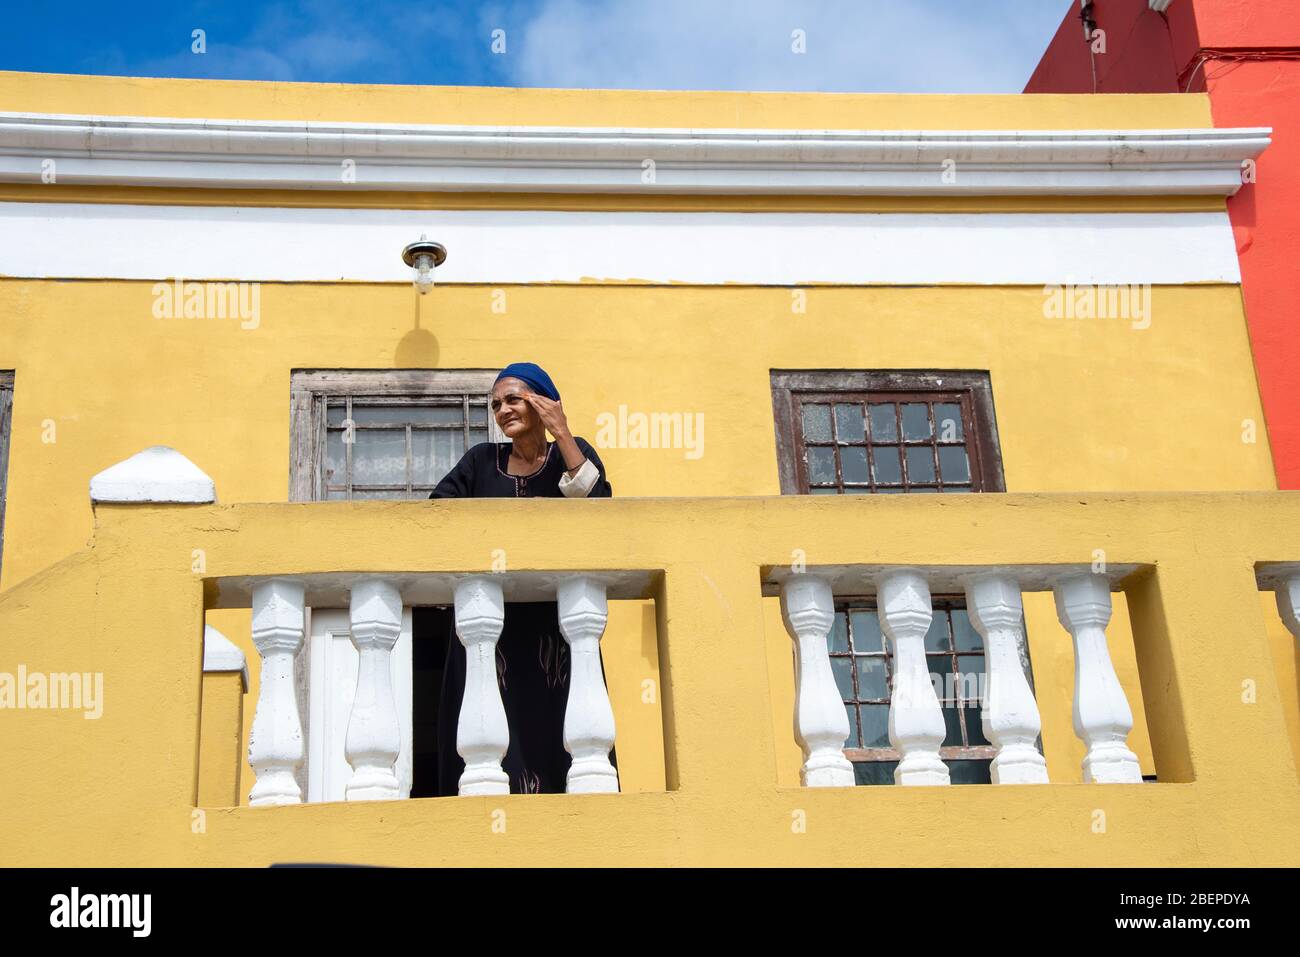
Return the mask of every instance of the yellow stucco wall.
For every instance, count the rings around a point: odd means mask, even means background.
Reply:
[[[199,807],[228,806],[240,803],[243,757],[242,752],[246,734],[243,721],[245,694],[243,678],[238,672],[218,672],[203,674],[201,694],[200,747],[197,787],[197,803]]]
[[[28,669],[104,671],[105,709],[97,722],[68,711],[12,711],[0,725],[10,790],[3,806],[6,838],[0,864],[247,865],[300,861],[406,864],[781,864],[1295,865],[1300,862],[1300,796],[1254,578],[1254,564],[1300,549],[1300,493],[1228,494],[1006,495],[567,501],[539,500],[522,523],[515,503],[499,501],[99,507],[92,544],[0,597],[0,632],[21,641]],[[362,568],[380,573],[487,569],[475,539],[481,527],[497,528],[516,569],[642,567],[663,570],[657,593],[669,791],[615,795],[533,795],[194,810],[203,578]],[[758,577],[802,542],[819,543],[810,563],[1044,563],[1072,561],[1092,548],[1147,567],[1128,582],[1160,784],[1023,786],[801,789],[779,783]],[[209,556],[206,577],[190,571],[194,547]],[[337,540],[354,543],[346,556],[328,547]],[[1040,682],[1044,702],[1060,690]],[[439,535],[452,545],[429,549]]]
[[[524,354],[546,366],[560,383],[575,432],[594,439],[596,416],[626,403],[630,410],[704,413],[704,455],[690,460],[682,449],[602,449],[616,495],[778,495],[769,375],[771,368],[987,369],[990,373],[1009,491],[1213,490],[1274,488],[1266,439],[1243,444],[1241,420],[1262,422],[1237,288],[1229,286],[1156,287],[1148,329],[1117,321],[1044,319],[1041,288],[817,288],[807,290],[807,312],[792,313],[790,290],[737,287],[571,286],[507,287],[507,313],[492,312],[493,287],[441,286],[420,300],[408,284],[263,284],[259,328],[241,329],[237,320],[160,320],[153,317],[151,282],[45,282],[0,280],[0,308],[10,332],[0,344],[0,367],[17,370],[3,588],[75,551],[91,534],[86,481],[96,472],[154,443],[176,447],[214,477],[220,502],[286,500],[289,453],[289,379],[291,368],[493,368]],[[644,642],[610,642],[608,674],[620,735],[625,787],[651,791],[663,787],[659,714],[642,703],[641,684],[658,673]],[[1073,654],[1048,600],[1029,596],[1025,615],[1036,682],[1063,689],[1072,685]],[[784,701],[793,694],[788,640],[771,599],[765,619],[773,677],[772,721],[783,734],[782,781],[797,782],[798,755]],[[1080,746],[1071,731],[1068,696],[1044,705],[1044,745],[1053,773],[1079,764]],[[1135,747],[1152,772],[1131,640],[1121,606],[1110,634],[1117,667],[1136,709]],[[255,662],[246,611],[227,610],[207,618]],[[640,612],[615,608],[610,634],[645,634]],[[1273,612],[1278,668],[1294,667],[1292,641]],[[255,666],[244,721],[246,739],[258,686]],[[1300,708],[1289,709],[1293,740],[1300,740]],[[241,789],[245,799],[253,777],[246,767]]]
[[[1154,792],[1072,786],[1083,751],[1069,724],[1074,656],[1046,595],[1026,595],[1026,618],[1053,790],[963,788],[961,797],[873,788],[870,798],[796,791],[799,755],[792,736],[790,644],[772,599],[756,598],[751,561],[788,561],[789,545],[761,524],[769,506],[615,504],[608,514],[648,520],[626,552],[675,573],[671,607],[616,602],[603,646],[625,791],[617,800],[549,796],[507,801],[524,839],[493,845],[474,829],[483,801],[412,802],[383,812],[343,806],[210,812],[208,837],[190,832],[198,749],[197,624],[186,543],[183,575],[150,550],[171,536],[217,545],[219,569],[250,554],[223,531],[229,510],[151,509],[95,543],[86,485],[91,475],[154,443],[174,446],[214,477],[220,503],[283,502],[287,495],[290,370],[297,368],[483,368],[526,357],[547,366],[560,385],[574,431],[594,439],[596,415],[618,410],[704,413],[705,455],[689,460],[681,450],[601,449],[617,496],[778,495],[769,372],[772,368],[977,369],[989,370],[1010,492],[1269,491],[1275,486],[1237,287],[1224,285],[1155,288],[1152,325],[1044,319],[1041,289],[1014,287],[813,287],[797,314],[788,288],[597,285],[506,286],[507,313],[492,310],[494,286],[442,286],[420,299],[407,284],[262,284],[259,328],[228,320],[155,320],[151,282],[0,280],[0,368],[17,370],[0,609],[0,670],[76,657],[75,667],[109,671],[113,721],[73,723],[52,711],[0,722],[4,752],[55,780],[79,766],[113,804],[100,863],[248,863],[325,855],[378,863],[515,861],[568,848],[543,832],[556,813],[583,807],[575,859],[608,863],[825,861],[833,846],[868,825],[883,862],[954,863],[911,826],[940,812],[965,814],[972,863],[1026,863],[1007,848],[1040,847],[1044,862],[1151,863],[1150,841],[1163,839],[1165,863],[1286,861],[1258,821],[1212,830],[1238,793],[1212,760],[1207,783],[1159,785]],[[1205,96],[900,96],[447,89],[43,76],[0,72],[0,100],[8,111],[479,124],[892,129],[1194,128],[1212,125]],[[1250,596],[1238,574],[1226,630],[1184,627],[1189,668],[1207,698],[1183,699],[1203,745],[1224,767],[1243,726],[1251,732],[1245,761],[1265,779],[1268,807],[1289,809],[1294,848],[1294,766],[1276,755],[1283,727],[1300,763],[1296,647],[1266,596]],[[1,200],[492,208],[925,210],[1223,209],[1214,198],[582,197],[143,189],[4,184]],[[877,549],[887,562],[929,547],[944,561],[969,561],[983,531],[921,519],[923,504],[799,505],[790,514],[809,517],[810,562]],[[1232,520],[1266,523],[1249,534],[1276,533],[1291,504],[1197,505],[1195,534],[1180,499],[1161,499],[1124,530],[1072,518],[1154,561],[1141,532],[1175,543],[1182,573],[1168,599],[1211,615],[1198,576],[1226,561],[1213,536],[1246,534]],[[55,827],[105,804],[79,785],[29,807],[5,797],[0,821],[31,834],[9,852],[16,862],[73,862],[76,830]],[[1146,725],[1168,702],[1144,701],[1135,643],[1121,595],[1109,637],[1137,722],[1132,741],[1148,774],[1168,733]],[[426,537],[384,556],[408,570],[430,567],[430,541],[453,542],[446,561],[476,562],[433,502],[359,513],[414,524]],[[1233,696],[1210,677],[1211,657],[1238,665],[1235,639],[1270,690],[1260,721],[1219,728],[1212,720]],[[1007,540],[1008,560],[1025,560],[1041,539],[1086,547],[1082,561],[1099,545],[1055,526],[1074,504],[1063,499]],[[219,610],[206,618],[244,650],[252,666],[243,719],[245,743],[259,683],[246,610]],[[1121,811],[1122,849],[1105,853],[1078,818],[1102,800]],[[611,543],[586,541],[584,524],[558,536],[555,554],[608,556]],[[822,816],[815,840],[790,843],[789,815],[796,805]],[[300,534],[284,512],[255,535]],[[374,543],[414,532],[370,521]],[[328,527],[308,533],[317,559],[331,549]],[[674,649],[673,676],[659,674],[665,632]],[[719,668],[739,658],[734,684],[719,689]],[[158,617],[144,617],[131,600],[160,601]],[[1261,423],[1257,442],[1242,442],[1242,421]],[[717,742],[702,740],[717,699]],[[50,772],[47,750],[58,750],[68,765]],[[246,765],[238,788],[244,802],[253,777]],[[737,816],[720,823],[722,807],[740,802]],[[1034,829],[1037,845],[1007,823]],[[167,822],[150,831],[139,815]]]

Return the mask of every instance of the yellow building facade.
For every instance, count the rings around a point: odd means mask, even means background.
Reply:
[[[1284,620],[1300,601],[1300,496],[1275,490],[1224,198],[1240,187],[1239,165],[1267,146],[1267,131],[1214,130],[1204,96],[897,96],[412,88],[0,74],[0,384],[8,393],[0,603],[0,827],[5,865],[255,865],[299,861],[405,865],[1294,865],[1300,862],[1298,648]],[[268,693],[253,610],[272,582],[302,589],[313,621],[346,620],[347,594],[369,579],[389,583],[416,624],[469,577],[502,581],[509,601],[582,573],[607,587],[610,617],[600,644],[616,736],[620,793],[339,799],[337,764],[352,697],[329,699],[313,624],[296,626],[303,651]],[[960,699],[939,752],[954,776],[948,788],[893,785],[900,749],[882,736],[889,705],[865,690],[904,659],[885,641],[876,657],[838,631],[888,618],[880,584],[901,571],[926,580],[957,671],[993,677],[994,641],[1021,652],[1034,721],[987,739],[976,702]],[[615,491],[612,501],[427,501],[419,487],[489,425],[477,410],[494,370],[520,358],[541,363],[560,385],[572,430],[596,445]],[[1086,783],[1081,761],[1115,728],[1087,713],[1113,686],[1082,678],[1052,591],[1073,574],[1104,581],[1114,608],[1098,663],[1113,667],[1132,722],[1118,733],[1137,758],[1127,783]],[[361,455],[331,444],[335,418],[389,393],[462,410],[452,446],[407,430],[405,489],[367,490]],[[301,801],[258,807],[248,752],[258,711],[299,727]],[[1012,580],[1023,599],[1023,633],[961,648],[972,582]],[[826,582],[836,624],[800,635],[791,582]],[[843,719],[849,781],[823,787],[806,766]],[[992,783],[989,767],[1018,746],[1041,755],[1044,783]],[[399,254],[423,234],[448,250],[424,294]],[[418,650],[395,675],[405,734],[422,707]]]

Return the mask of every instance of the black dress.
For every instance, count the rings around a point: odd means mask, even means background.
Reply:
[[[497,676],[509,729],[509,744],[501,766],[509,778],[511,793],[564,793],[571,759],[562,742],[570,676],[569,648],[559,629],[557,602],[511,603],[506,604],[503,630],[496,649]],[[482,443],[471,448],[435,488],[429,498],[482,497],[564,497],[558,483],[565,470],[562,455],[552,442],[543,465],[529,476],[512,476],[506,471],[513,443]],[[466,658],[464,647],[454,633],[449,636],[438,714],[439,795],[456,795],[464,763],[456,748],[456,731],[465,684]],[[601,474],[587,497],[611,497],[612,491],[599,457],[584,439],[575,437],[575,443]],[[610,762],[618,766],[611,749]]]

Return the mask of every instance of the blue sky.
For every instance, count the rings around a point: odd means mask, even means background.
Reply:
[[[1073,0],[489,0],[482,2],[434,0],[286,0],[282,2],[33,2],[10,2],[0,40],[0,70],[274,80],[661,89],[720,89],[897,92],[1019,92],[1064,15],[1078,4]],[[196,28],[205,31],[206,53],[192,52]],[[794,53],[794,31],[803,31],[805,52]]]

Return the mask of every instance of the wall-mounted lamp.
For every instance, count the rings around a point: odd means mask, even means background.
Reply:
[[[428,240],[423,233],[420,240],[407,245],[402,252],[402,259],[407,266],[414,268],[417,272],[414,282],[421,295],[427,293],[434,285],[433,270],[445,261],[448,252],[442,244]]]

